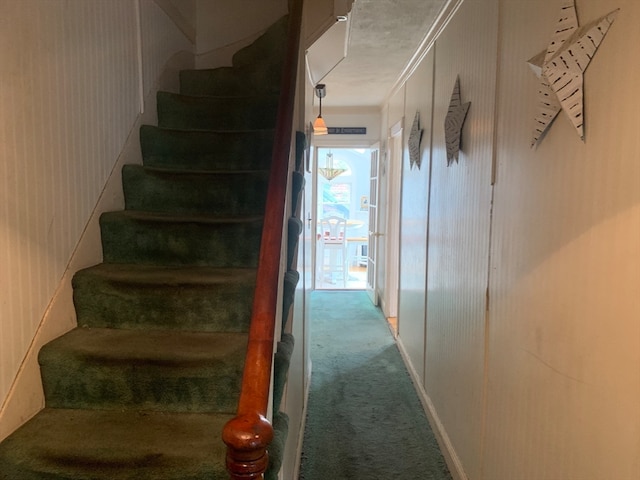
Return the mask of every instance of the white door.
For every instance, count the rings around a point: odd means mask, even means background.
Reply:
[[[374,146],[371,150],[371,171],[370,175],[369,210],[368,233],[367,262],[367,275],[366,290],[370,298],[374,305],[378,305],[376,278],[376,256],[378,240],[377,223],[378,215],[377,210],[378,194],[379,190],[378,185],[379,163],[379,146]]]

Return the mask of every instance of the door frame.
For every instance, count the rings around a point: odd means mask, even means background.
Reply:
[[[319,219],[317,218],[318,186],[318,168],[319,164],[318,157],[318,149],[366,149],[368,150],[379,149],[379,142],[372,143],[364,143],[356,141],[336,141],[335,143],[329,142],[323,139],[323,141],[312,144],[310,155],[312,160],[310,167],[311,171],[312,189],[311,197],[312,205],[310,208],[310,213],[307,218],[308,225],[314,233],[311,249],[311,258],[312,270],[311,281],[313,290],[318,290],[317,271],[317,243],[314,229]]]
[[[380,143],[378,142],[370,148],[371,166],[370,164],[369,214],[367,260],[367,271],[366,292],[374,305],[379,305],[379,297],[377,289],[377,274],[376,270],[379,232],[378,231],[379,211],[378,206],[379,202],[380,162]]]
[[[398,311],[399,281],[400,239],[400,216],[402,165],[404,157],[403,125],[404,117],[389,128],[388,140],[389,150],[389,158],[387,164],[387,203],[384,207],[385,221],[385,250],[384,254],[385,262],[385,276],[382,307],[387,318],[397,317]]]

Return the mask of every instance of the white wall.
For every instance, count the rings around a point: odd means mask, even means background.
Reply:
[[[433,133],[432,113],[434,55],[431,51],[406,84],[406,96],[407,110],[405,114],[410,130],[417,111],[420,116],[420,127],[423,131],[420,152],[421,167],[410,165],[409,152],[405,149],[403,162],[400,227],[401,231],[400,282],[398,317],[401,322],[398,327],[405,348],[422,383],[425,381],[425,299],[426,283],[428,208],[431,167],[431,145]],[[435,128],[441,128],[439,123]]]
[[[144,109],[153,121],[153,93],[165,69],[189,65],[189,58],[179,52],[193,52],[193,46],[153,0],[133,0],[68,2],[45,0],[14,1],[1,0],[0,60],[2,64],[0,96],[0,177],[3,183],[0,192],[0,408],[0,439],[5,437],[43,406],[36,356],[40,345],[74,326],[75,317],[71,300],[70,276],[74,270],[102,261],[96,220],[101,208],[94,210],[100,199],[102,208],[121,208],[122,202],[118,163],[141,161],[137,135],[143,97],[151,102]]]
[[[640,266],[640,142],[635,121],[640,70],[634,46],[640,41],[640,4],[634,0],[576,0],[579,17],[584,24],[620,6],[620,13],[585,74],[586,143],[582,143],[562,112],[537,150],[529,147],[537,96],[537,80],[525,62],[548,45],[562,1],[532,2],[525,0],[465,0],[403,88],[405,128],[419,108],[428,131],[427,117],[433,112],[433,145],[423,155],[423,169],[432,161],[431,179],[426,171],[409,170],[404,159],[400,310],[400,345],[442,441],[455,477],[475,480],[640,479]],[[456,74],[460,76],[463,101],[472,101],[463,133],[463,149],[459,163],[446,168],[443,123]],[[426,273],[409,262],[426,249]],[[393,98],[387,106],[389,126],[399,115]],[[431,181],[428,198],[421,192],[425,181]],[[433,103],[428,99],[433,78]],[[491,183],[495,160],[495,184]],[[419,289],[426,275],[426,288]]]
[[[586,23],[619,7],[620,13],[585,74],[586,143],[582,143],[562,113],[536,151],[526,148],[536,101],[521,102],[522,92],[535,92],[537,81],[521,62],[546,47],[558,14],[558,1],[543,10],[528,3],[502,2],[500,97],[497,151],[498,160],[490,290],[492,309],[490,327],[486,464],[486,478],[512,478],[516,472],[526,471],[525,479],[549,477],[592,479],[612,478],[623,479],[640,478],[640,263],[640,144],[636,121],[640,72],[637,50],[628,46],[640,43],[640,4],[634,0],[578,0],[578,17]],[[516,454],[507,456],[503,445]]]

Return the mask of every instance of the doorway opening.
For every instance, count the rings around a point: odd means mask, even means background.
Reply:
[[[365,290],[367,283],[367,271],[369,216],[371,154],[369,148],[339,148],[317,147],[316,152],[317,175],[315,188],[316,194],[316,289],[336,289]]]

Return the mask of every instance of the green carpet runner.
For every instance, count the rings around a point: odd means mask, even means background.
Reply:
[[[223,425],[235,414],[241,379],[254,287],[277,105],[286,27],[286,17],[250,46],[235,54],[233,67],[181,72],[181,94],[158,92],[158,126],[142,126],[140,133],[144,165],[126,165],[122,171],[126,210],[102,214],[101,228],[104,263],[79,272],[72,281],[79,327],[44,346],[39,355],[47,408],[0,444],[0,480],[143,480],[147,479],[202,480],[228,479],[224,466],[225,448],[220,436]],[[284,383],[293,338],[284,336],[276,362],[280,384]],[[271,476],[276,474],[287,418],[277,413],[273,422],[277,428]],[[298,275],[289,272],[288,302]],[[297,223],[290,227],[294,237]],[[282,384],[275,389],[281,397]]]
[[[313,366],[299,480],[355,479],[382,480],[396,479],[451,480],[450,474],[410,377],[383,315],[371,302],[366,292],[328,291],[316,291],[311,294],[310,345]]]

